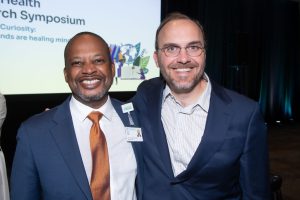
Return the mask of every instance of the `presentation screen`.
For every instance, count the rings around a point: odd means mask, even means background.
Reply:
[[[0,0],[0,52],[1,56],[0,63],[0,91],[4,94],[33,94],[56,93],[66,93],[70,92],[69,88],[64,79],[63,71],[64,65],[64,59],[63,54],[65,45],[72,36],[79,32],[88,31],[98,34],[106,40],[110,47],[111,51],[111,56],[115,63],[115,75],[114,82],[110,90],[114,92],[121,91],[135,91],[138,85],[144,80],[159,76],[159,70],[156,66],[152,57],[154,50],[155,31],[160,22],[161,4],[161,0],[131,0],[127,1],[111,0],[87,0],[83,1],[65,0]]]

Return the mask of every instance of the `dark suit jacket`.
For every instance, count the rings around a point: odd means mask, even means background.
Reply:
[[[37,200],[43,198],[43,200],[92,200],[92,196],[77,142],[74,129],[69,106],[70,97],[64,103],[46,112],[34,116],[22,124],[18,132],[17,138],[18,142],[13,163],[11,182],[11,200]],[[123,122],[125,126],[129,126],[129,122],[127,114],[123,114],[121,108],[121,103],[116,100],[111,99],[114,107]],[[141,174],[141,156],[140,144],[136,143],[132,143],[138,165],[138,173]],[[141,186],[141,179],[137,177],[137,185]],[[137,187],[138,195],[141,196],[140,187]]]
[[[139,87],[133,101],[139,121],[142,127],[142,131],[144,139],[143,145],[144,163],[144,187],[143,200],[192,200],[196,199],[211,200],[237,199],[250,200],[264,200],[269,199],[269,183],[268,152],[266,128],[259,107],[257,103],[243,96],[212,83],[212,89],[210,103],[206,125],[202,140],[195,153],[186,170],[174,178],[165,134],[161,119],[162,96],[165,83],[161,78],[157,78],[143,82]]]

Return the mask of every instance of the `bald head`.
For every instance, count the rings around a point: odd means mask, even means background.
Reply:
[[[98,40],[105,45],[105,48],[107,52],[108,58],[109,56],[109,61],[112,62],[110,55],[110,50],[108,45],[106,41],[100,36],[94,33],[90,32],[80,32],[75,35],[70,39],[65,47],[64,52],[65,67],[67,67],[67,60],[69,53],[70,49],[75,41],[80,38],[84,36],[90,36],[94,37]]]
[[[159,35],[164,26],[170,22],[178,20],[187,20],[193,22],[199,29],[202,34],[203,37],[204,47],[206,47],[206,44],[204,30],[202,26],[199,22],[198,20],[194,19],[191,18],[186,15],[183,14],[178,12],[175,12],[168,14],[166,18],[162,21],[159,27],[157,28],[155,40],[155,49],[158,50],[159,48],[159,44],[158,46],[159,40]]]

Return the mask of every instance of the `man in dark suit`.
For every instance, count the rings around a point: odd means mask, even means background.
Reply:
[[[144,140],[143,144],[144,164],[144,187],[143,200],[149,200],[222,200],[226,199],[261,200],[269,199],[269,178],[267,136],[264,121],[257,103],[241,95],[220,86],[216,83],[209,79],[208,75],[204,72],[206,55],[204,31],[199,22],[179,13],[173,13],[163,20],[156,33],[156,50],[154,54],[154,59],[162,74],[162,78],[156,78],[143,82],[139,87],[133,100],[142,128]]]
[[[88,116],[91,112],[100,111],[103,115],[100,121],[100,126],[105,136],[108,149],[110,177],[110,199],[115,200],[128,199],[133,200],[140,199],[140,188],[135,188],[136,185],[141,185],[141,180],[137,175],[141,168],[139,164],[141,163],[140,147],[138,143],[128,142],[126,136],[126,126],[134,128],[135,115],[129,121],[127,113],[123,113],[120,102],[109,97],[108,91],[112,84],[115,71],[114,64],[111,59],[108,45],[100,36],[89,32],[82,32],[74,36],[67,44],[65,50],[65,67],[64,71],[65,79],[73,94],[60,105],[50,110],[34,116],[22,123],[17,136],[18,143],[14,157],[11,180],[11,200],[65,200],[69,199],[76,200],[93,200],[92,193],[90,186],[92,170],[94,170],[91,153],[89,136],[92,123]]]

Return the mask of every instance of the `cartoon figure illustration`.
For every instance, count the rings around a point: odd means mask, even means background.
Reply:
[[[148,65],[150,57],[147,54],[146,48],[141,50],[141,44],[140,42],[134,45],[132,44],[123,44],[119,45],[113,44],[110,45],[111,52],[111,56],[115,63],[116,71],[115,79],[115,83],[118,84],[118,79],[129,80],[142,80],[146,79],[146,74],[149,72]]]

